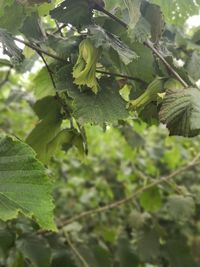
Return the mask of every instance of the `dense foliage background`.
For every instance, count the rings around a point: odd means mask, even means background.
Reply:
[[[200,93],[199,89],[200,71],[200,27],[188,27],[187,19],[199,13],[200,1],[186,0],[93,0],[0,0],[0,113],[0,267],[196,267],[200,266],[200,151],[199,147],[200,119]]]

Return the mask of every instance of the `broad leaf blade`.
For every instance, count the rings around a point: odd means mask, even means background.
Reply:
[[[17,33],[20,28],[21,27],[26,16],[24,9],[22,5],[15,1],[13,3],[5,8],[4,7],[4,12],[3,16],[0,17],[0,27],[12,33]]]
[[[0,41],[2,44],[4,48],[3,53],[7,55],[13,60],[18,63],[22,61],[24,58],[23,53],[22,55],[22,50],[16,45],[12,37],[13,36],[4,30],[5,29],[0,28]]]
[[[30,235],[23,235],[22,237],[17,240],[17,246],[19,250],[20,250],[24,257],[26,259],[30,260],[30,262],[34,265],[32,266],[43,267],[49,267],[51,260],[51,250],[47,241],[43,238],[38,236]]]
[[[138,57],[136,53],[132,50],[115,35],[111,33],[106,31],[102,28],[99,26],[90,26],[89,28],[90,34],[90,38],[93,42],[94,44],[97,48],[102,47],[104,48],[102,49],[107,49],[111,48],[116,51],[123,63],[126,65],[133,61],[133,59],[137,59]]]
[[[129,22],[128,24],[129,28],[133,29],[136,25],[141,15],[140,10],[141,2],[143,1],[139,0],[123,0],[128,10],[129,18]]]
[[[26,140],[27,143],[36,151],[38,159],[44,163],[48,163],[48,157],[47,148],[49,141],[50,143],[60,130],[61,122],[62,122],[61,115],[60,110],[61,112],[61,106],[59,102],[52,96],[48,96],[36,102],[33,108],[40,120],[37,125],[36,125],[28,136]]]
[[[167,206],[170,217],[174,219],[175,221],[184,222],[190,220],[192,220],[191,219],[195,212],[195,205],[194,200],[190,197],[188,196],[186,197],[178,195],[173,195],[169,197],[168,204]]]
[[[190,137],[198,135],[200,131],[200,90],[193,88],[182,89],[184,90],[176,89],[169,89],[166,94],[160,112],[160,121],[166,124],[169,130],[171,135],[178,135],[188,137]]]
[[[45,170],[41,163],[35,159],[35,154],[29,146],[17,140],[7,137],[1,136],[0,139],[0,220],[6,221],[17,217],[19,211],[29,217],[34,217],[41,227],[50,230],[56,230],[56,227],[53,221],[53,207],[52,198],[50,194],[52,186],[48,178],[45,173]]]
[[[128,112],[126,109],[126,103],[121,97],[118,90],[118,86],[115,81],[113,81],[109,78],[102,78],[99,82],[101,89],[96,96],[91,92],[87,90],[81,92],[76,88],[71,88],[67,89],[68,95],[74,99],[74,104],[75,106],[74,111],[74,115],[78,120],[82,124],[87,123],[91,123],[103,125],[105,123],[113,123],[119,120],[124,119],[128,117]]]
[[[78,28],[80,28],[84,25],[87,25],[91,23],[92,12],[89,6],[89,1],[85,0],[67,0],[62,2],[59,6],[51,11],[50,12],[51,17],[59,22],[61,22],[67,24],[69,23]]]
[[[198,0],[195,1],[195,4],[193,0],[167,0],[169,1],[163,0],[150,0],[150,2],[156,4],[160,6],[165,18],[166,22],[170,24],[180,25],[186,21],[186,19],[190,17],[191,16],[196,15],[199,13],[200,1]]]

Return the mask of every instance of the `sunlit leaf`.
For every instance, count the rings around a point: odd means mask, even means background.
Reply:
[[[0,200],[0,219],[6,221],[17,217],[19,211],[29,217],[34,217],[41,227],[51,230],[55,230],[56,228],[53,219],[53,207],[51,194],[51,183],[45,172],[44,167],[35,158],[35,154],[29,146],[13,138],[1,136],[0,139]]]

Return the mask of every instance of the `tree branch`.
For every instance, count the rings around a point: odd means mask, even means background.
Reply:
[[[156,55],[163,63],[167,68],[174,76],[175,78],[179,80],[181,84],[185,87],[188,87],[188,85],[175,70],[165,59],[159,51],[154,47],[152,42],[149,40],[148,40],[144,42],[144,46],[145,45],[153,51]],[[117,17],[106,10],[101,6],[97,4],[95,6],[97,10],[102,12],[117,22],[122,26],[125,28],[128,28],[128,24],[127,24],[118,18]]]
[[[169,181],[176,176],[185,172],[189,169],[195,166],[200,163],[200,161],[198,161],[200,157],[200,152],[190,163],[185,166],[181,168],[166,176],[160,178],[139,189],[132,195],[121,200],[115,202],[96,209],[94,209],[87,211],[81,213],[75,216],[70,219],[64,221],[57,227],[61,228],[66,225],[78,220],[94,215],[99,213],[108,211],[109,210],[117,208],[125,204],[130,202],[144,192],[158,185]]]

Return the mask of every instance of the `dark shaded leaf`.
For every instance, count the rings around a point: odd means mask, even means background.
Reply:
[[[157,231],[154,229],[144,229],[144,231],[142,231],[137,242],[137,246],[139,257],[144,261],[150,261],[157,258],[160,252],[159,236],[158,235]]]
[[[51,11],[50,12],[51,17],[59,22],[67,24],[70,24],[78,28],[80,28],[91,23],[92,13],[92,12],[89,6],[89,2],[86,0],[64,0],[58,7]]]
[[[37,13],[31,13],[31,15],[26,17],[26,18],[24,21],[23,25],[20,30],[20,32],[26,36],[29,39],[37,42],[42,41],[44,40],[45,36],[45,34],[41,26],[40,18],[39,17]]]
[[[16,45],[11,35],[12,34],[7,33],[5,30],[0,28],[0,42],[2,43],[3,47],[3,53],[9,56],[13,60],[16,62],[21,62],[24,58],[23,53],[22,55],[22,50]]]
[[[49,267],[51,258],[51,251],[49,246],[46,240],[43,238],[37,236],[31,235],[26,235],[17,240],[17,246],[23,255],[25,259],[29,259],[33,264],[34,266],[41,267]]]

